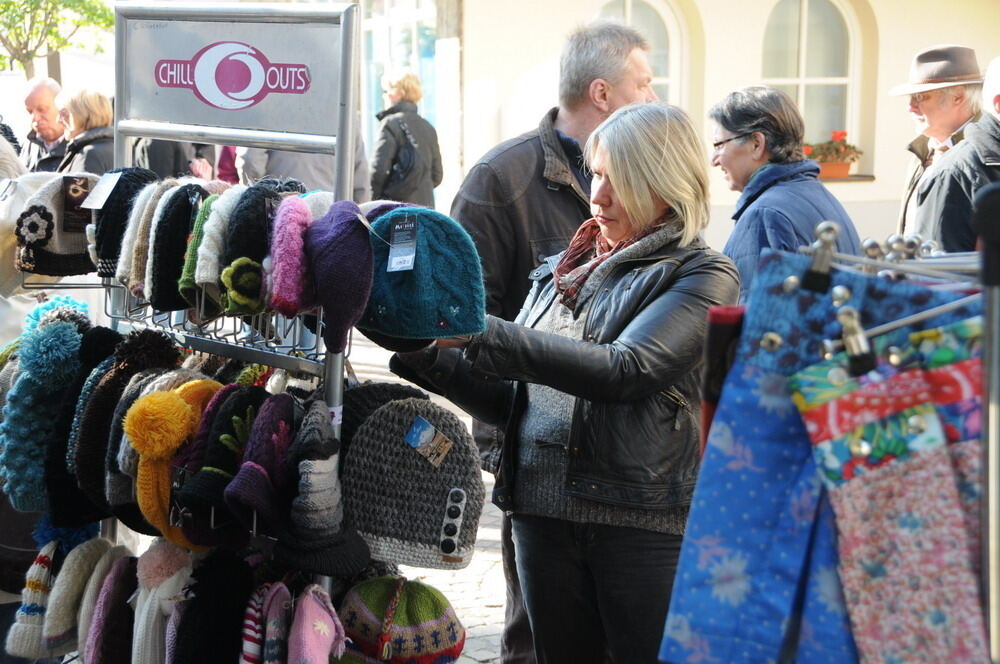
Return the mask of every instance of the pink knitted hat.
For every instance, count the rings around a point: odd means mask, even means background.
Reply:
[[[331,656],[336,657],[343,655],[346,645],[346,634],[339,618],[331,603],[329,595],[317,584],[312,584],[304,590],[296,605],[295,614],[289,639],[288,661],[305,664],[326,664]]]
[[[289,196],[280,203],[275,213],[269,257],[264,262],[266,285],[270,306],[284,316],[292,317],[315,304],[314,286],[310,278],[310,273],[305,267],[304,234],[312,219],[310,206],[300,196]]]

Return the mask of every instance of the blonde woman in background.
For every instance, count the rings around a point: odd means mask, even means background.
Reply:
[[[443,170],[436,131],[433,126],[417,112],[417,103],[423,98],[420,78],[409,71],[383,77],[382,82],[384,97],[387,108],[376,115],[381,122],[379,138],[376,143],[371,170],[372,198],[376,200],[385,198],[413,203],[434,208],[433,190],[443,180]]]
[[[113,168],[113,110],[111,101],[107,96],[92,90],[82,90],[66,97],[62,92],[57,102],[60,109],[60,118],[67,129],[68,141],[64,158],[58,168],[58,172],[86,172],[100,175]]]
[[[700,139],[684,111],[666,104],[650,103],[619,108],[591,134],[584,153],[593,176],[590,199],[592,218],[582,223],[564,253],[547,259],[529,275],[534,285],[514,323],[488,315],[486,332],[469,338],[438,340],[436,349],[394,357],[390,367],[402,376],[447,397],[481,421],[505,428],[500,469],[493,500],[511,516],[517,567],[539,664],[602,664],[607,650],[616,663],[655,663],[699,464],[699,411],[702,355],[709,306],[736,303],[740,284],[731,260],[709,249],[700,236],[709,219],[706,155]]]

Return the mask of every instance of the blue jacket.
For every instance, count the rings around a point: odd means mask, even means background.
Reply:
[[[818,179],[819,166],[810,160],[783,164],[770,164],[754,173],[741,195],[733,218],[737,222],[723,252],[735,262],[741,277],[740,302],[745,300],[755,273],[761,250],[767,248],[794,251],[813,243],[815,226],[824,220],[836,221],[842,229],[837,242],[837,250],[843,253],[860,254],[860,243],[855,227],[841,204]]]

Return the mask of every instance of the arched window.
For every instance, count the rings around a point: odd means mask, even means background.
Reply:
[[[681,84],[679,80],[679,58],[680,40],[679,27],[673,14],[668,8],[656,3],[645,0],[612,0],[603,6],[599,14],[600,18],[615,20],[634,27],[641,31],[650,44],[649,61],[654,76],[653,83],[655,91],[660,99],[675,104],[681,104]]]
[[[853,132],[851,108],[853,93],[851,71],[853,55],[851,33],[845,15],[834,0],[779,0],[768,20],[763,47],[763,74],[765,83],[783,90],[797,102],[805,120],[805,142],[828,141],[833,130]]]

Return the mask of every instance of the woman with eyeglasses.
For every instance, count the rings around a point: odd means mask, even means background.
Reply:
[[[731,190],[742,192],[733,215],[735,226],[723,251],[738,267],[741,279],[741,302],[746,299],[762,248],[795,251],[814,242],[814,226],[825,220],[836,221],[841,229],[837,241],[837,250],[842,253],[859,254],[860,244],[855,227],[841,204],[818,179],[819,167],[814,161],[806,159],[803,150],[804,122],[795,104],[785,93],[774,88],[762,86],[745,88],[731,93],[708,112],[713,125],[713,148],[711,164],[721,169]]]
[[[708,248],[700,236],[709,219],[707,168],[704,149],[688,117],[679,109],[659,102],[622,107],[601,124],[590,137],[584,150],[592,176],[591,219],[582,223],[564,253],[548,258],[529,275],[534,285],[514,323],[489,316],[486,331],[469,339],[438,340],[436,350],[396,356],[389,367],[399,374],[449,398],[481,421],[505,428],[494,502],[511,513],[518,572],[539,663],[602,664],[607,650],[617,663],[655,663],[699,465],[700,369],[709,306],[736,303],[739,277],[730,260]]]

